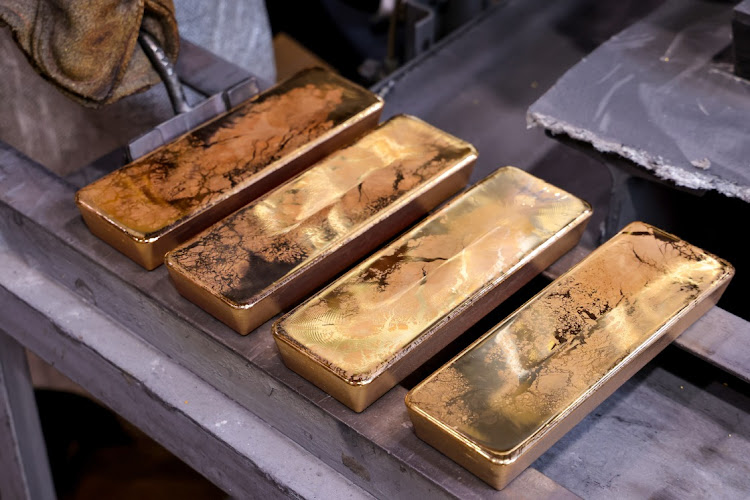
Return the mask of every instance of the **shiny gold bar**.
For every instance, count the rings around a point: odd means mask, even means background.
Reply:
[[[227,218],[166,256],[167,267],[179,292],[242,334],[246,334],[272,317],[295,303],[463,187],[468,180],[476,155],[473,146],[412,117],[398,115],[349,146],[331,155],[290,181]]]
[[[592,212],[587,203],[519,169],[506,167],[498,170],[386,247],[372,256],[275,323],[273,333],[286,365],[355,411],[362,411],[409,374],[577,243]]]
[[[652,226],[635,221],[412,390],[405,398],[408,411],[418,436],[496,488],[501,489],[718,301],[734,273],[731,264]]]
[[[315,68],[302,72],[171,143],[86,186],[76,194],[76,202],[85,222],[93,233],[147,269],[153,269],[161,264],[165,253],[257,197],[282,183],[313,163],[353,140],[377,125],[383,104],[378,96],[328,71]]]

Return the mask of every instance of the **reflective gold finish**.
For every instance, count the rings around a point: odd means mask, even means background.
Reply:
[[[733,275],[733,266],[667,233],[643,223],[634,222],[412,390],[405,399],[417,435],[498,489],[503,487],[685,329],[715,304]]]
[[[169,273],[181,293],[242,334],[246,334],[284,309],[292,305],[464,186],[476,156],[474,147],[414,118],[401,115],[388,121],[350,146],[331,155],[287,183],[227,218],[166,256]]]
[[[166,252],[257,197],[287,180],[306,167],[377,125],[383,103],[376,95],[330,72],[320,69],[311,69],[302,72],[177,140],[81,189],[76,196],[76,201],[85,221],[92,232],[147,269],[152,269],[160,265]]]
[[[360,412],[569,249],[576,244],[592,211],[587,203],[515,167],[500,169],[279,320],[272,329],[284,361],[291,368],[354,410]]]

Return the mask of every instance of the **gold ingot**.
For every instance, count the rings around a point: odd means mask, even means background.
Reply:
[[[405,403],[418,436],[499,490],[506,485],[615,390],[717,302],[735,272],[729,263],[650,225],[638,222],[631,224],[408,393]]]
[[[519,169],[506,167],[498,170],[389,245],[372,256],[275,323],[273,333],[286,365],[359,413],[577,243],[592,212],[587,203]]]
[[[229,214],[292,177],[308,166],[358,137],[377,125],[383,104],[378,96],[328,71],[315,68],[306,70],[174,141],[79,190],[76,196],[76,202],[89,229],[96,235],[147,269],[153,269],[162,264],[165,253]]]
[[[242,334],[246,334],[286,308],[290,307],[466,185],[477,154],[472,146],[413,117],[397,116],[343,149],[329,156],[295,178],[230,216],[187,243],[167,254],[166,264],[179,292]]]

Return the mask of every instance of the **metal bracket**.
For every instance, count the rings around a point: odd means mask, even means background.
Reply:
[[[406,24],[405,37],[405,60],[410,60],[428,50],[434,45],[436,33],[436,16],[433,8],[427,6],[421,3],[417,0],[406,0],[404,3]]]

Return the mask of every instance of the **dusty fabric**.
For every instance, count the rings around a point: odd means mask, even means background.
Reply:
[[[157,84],[146,91],[129,96],[109,105],[96,108],[85,107],[66,97],[51,84],[37,75],[18,46],[13,40],[9,29],[0,28],[0,102],[4,106],[0,115],[0,140],[12,146],[59,175],[65,176],[77,171],[83,166],[123,145],[172,116],[173,112],[163,84]],[[195,34],[195,39],[188,39],[218,53],[228,60],[272,82],[275,72],[270,27],[262,0],[174,0],[180,29]],[[232,11],[222,16],[204,16],[204,9],[195,9],[201,2],[214,4],[219,12]],[[243,9],[221,9],[220,3],[243,5]],[[201,96],[191,95],[190,89],[185,87],[189,103],[194,104]],[[5,0],[0,0],[0,5],[5,5]]]
[[[37,71],[70,97],[87,106],[96,107],[116,101],[121,98],[145,89],[159,82],[159,78],[138,43],[138,32],[142,28],[157,39],[172,60],[176,60],[179,44],[179,39],[172,0],[0,0],[0,20],[10,27],[16,42]]]

